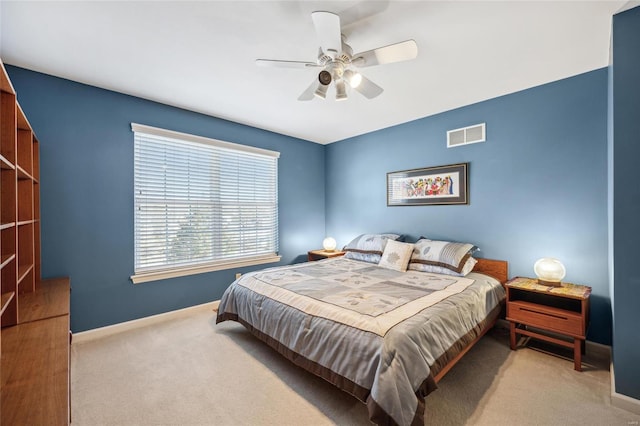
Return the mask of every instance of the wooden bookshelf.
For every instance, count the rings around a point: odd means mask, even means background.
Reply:
[[[37,424],[58,425],[69,424],[69,371],[70,283],[68,278],[41,280],[40,233],[40,171],[39,142],[26,116],[17,101],[16,93],[0,60],[0,309],[2,330],[0,336],[1,361],[0,366],[0,425]]]
[[[17,174],[16,167],[17,157],[16,153],[18,134],[18,111],[16,94],[3,66],[1,67],[0,78],[0,172],[1,176],[0,185],[0,251],[2,258],[0,274],[0,285],[2,297],[2,309],[1,326],[5,327],[17,324],[18,316],[17,257]]]

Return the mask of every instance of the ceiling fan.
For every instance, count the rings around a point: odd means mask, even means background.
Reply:
[[[417,57],[417,43],[413,40],[408,40],[355,54],[350,46],[346,42],[346,38],[341,32],[340,18],[337,14],[325,11],[315,11],[311,15],[320,46],[317,60],[313,62],[264,59],[257,59],[256,64],[260,66],[292,68],[322,68],[317,77],[305,91],[299,96],[298,100],[303,101],[312,100],[315,96],[325,100],[328,87],[332,82],[335,84],[336,100],[342,100],[347,99],[347,85],[369,99],[375,98],[383,92],[382,88],[362,75],[357,69],[360,68],[397,62],[413,59]]]

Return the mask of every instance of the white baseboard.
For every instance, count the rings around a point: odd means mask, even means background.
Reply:
[[[616,407],[640,415],[640,400],[621,394],[617,393],[615,389],[615,381],[614,366],[612,362],[610,369],[611,373],[611,404]]]
[[[606,357],[606,359],[611,360],[611,346],[591,341],[587,340],[585,341],[586,349],[589,353],[596,353],[598,357]]]
[[[197,311],[206,310],[216,311],[220,300],[199,305],[142,318],[112,325],[85,331],[73,334],[73,343],[81,343],[101,338],[126,331],[135,329],[161,322],[186,316]]]

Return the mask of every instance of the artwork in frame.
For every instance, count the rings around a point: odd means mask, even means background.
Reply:
[[[468,189],[468,162],[456,164],[400,171],[387,173],[387,206],[395,206],[436,205],[469,204]]]

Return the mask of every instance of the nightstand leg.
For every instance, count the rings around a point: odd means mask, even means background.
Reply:
[[[516,326],[514,322],[510,322],[510,346],[511,350],[515,350],[516,348]]]
[[[582,349],[582,340],[580,339],[574,339],[574,369],[577,371],[582,371],[581,365]]]

